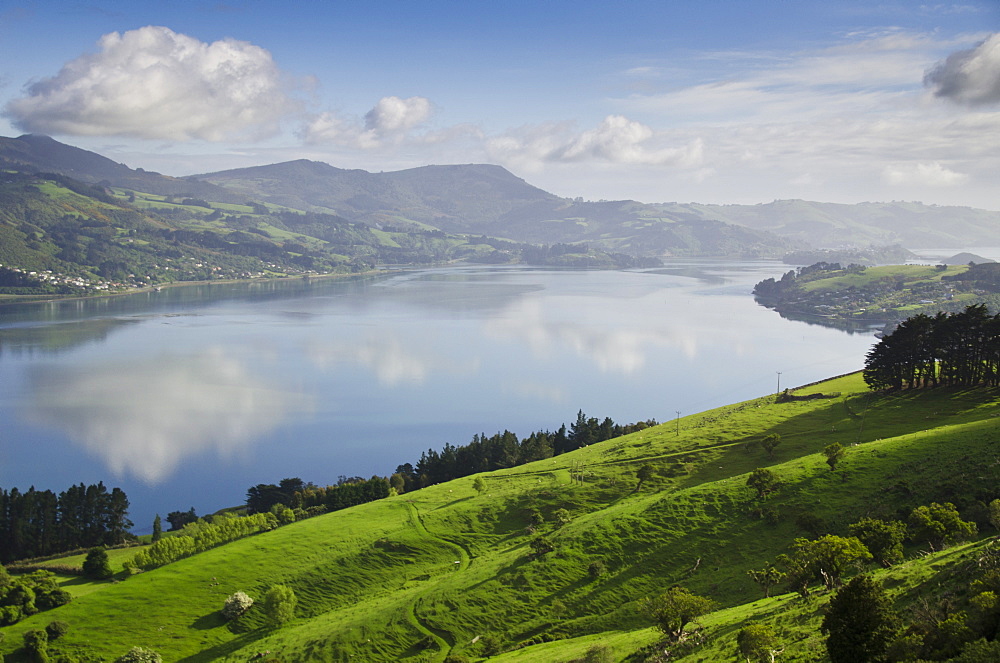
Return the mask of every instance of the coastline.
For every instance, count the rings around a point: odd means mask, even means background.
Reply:
[[[183,281],[177,281],[112,292],[89,295],[0,295],[0,310],[6,306],[25,304],[36,304],[90,300],[121,297],[160,291],[167,289],[180,288],[193,286],[244,284],[274,282],[284,282],[300,280],[323,280],[341,278],[376,276],[390,273],[399,270],[385,269],[378,269],[352,273],[335,273],[266,277],[243,279],[230,279]]]

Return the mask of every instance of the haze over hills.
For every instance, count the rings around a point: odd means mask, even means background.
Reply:
[[[718,205],[666,203],[653,206],[665,215],[712,219],[774,233],[789,239],[802,241],[816,247],[831,248],[848,245],[856,246],[901,244],[909,248],[996,246],[1000,238],[1000,212],[965,207],[928,205],[917,202],[866,202],[852,205],[795,200],[777,200],[771,203],[754,205]]]

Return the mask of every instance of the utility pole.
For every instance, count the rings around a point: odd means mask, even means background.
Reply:
[[[780,395],[780,378],[782,373],[776,371],[777,377],[777,390],[776,395]]]
[[[677,416],[676,421],[676,436],[679,436],[679,419],[681,412],[679,411],[675,411]]]

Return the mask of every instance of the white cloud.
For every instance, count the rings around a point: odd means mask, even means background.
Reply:
[[[943,166],[938,161],[928,163],[920,163],[892,165],[886,166],[883,171],[883,180],[887,183],[893,185],[914,185],[940,187],[955,186],[965,183],[968,179],[968,175],[951,170]]]
[[[365,116],[365,129],[377,135],[384,135],[405,132],[425,122],[430,116],[432,108],[430,101],[423,97],[412,97],[404,99],[394,96],[389,96],[381,99]]]
[[[280,120],[296,106],[286,94],[281,73],[267,50],[246,42],[226,38],[209,44],[160,26],[149,26],[121,33],[110,33],[100,38],[98,53],[83,55],[67,63],[55,76],[30,84],[26,96],[8,102],[3,113],[20,129],[32,132],[77,135],[115,135],[150,139],[219,141],[240,136],[262,137],[277,132]]]
[[[595,128],[575,134],[568,123],[548,124],[519,128],[488,140],[487,149],[491,156],[500,160],[530,166],[530,162],[603,162],[619,164],[697,166],[702,160],[702,143],[697,139],[679,147],[663,146],[659,136],[648,126],[619,115],[609,115]]]
[[[412,130],[426,123],[433,111],[433,104],[426,98],[417,96],[404,99],[394,96],[381,98],[366,114],[363,125],[358,119],[346,117],[327,111],[310,117],[298,134],[307,145],[331,144],[369,150],[399,144],[411,138]]]
[[[995,33],[974,48],[953,53],[927,73],[924,80],[925,84],[933,89],[935,96],[942,97],[963,105],[973,106],[1000,103],[1000,33]]]
[[[115,475],[131,474],[152,485],[167,480],[185,457],[212,451],[225,458],[243,451],[294,413],[308,409],[309,403],[300,395],[277,390],[255,380],[238,361],[220,351],[208,351],[192,357],[166,357],[86,367],[76,371],[38,374],[30,395],[29,419],[65,432],[72,441],[101,458]]]

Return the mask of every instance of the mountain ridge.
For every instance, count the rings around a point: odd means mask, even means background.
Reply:
[[[533,185],[497,164],[443,164],[380,172],[340,168],[324,162],[305,159],[205,173],[178,178],[129,167],[92,152],[67,145],[49,137],[30,134],[16,138],[0,138],[0,167],[31,172],[56,172],[87,182],[162,195],[196,198],[230,204],[257,201],[303,211],[332,214],[377,228],[404,228],[491,237],[523,243],[551,245],[587,243],[602,250],[642,256],[723,255],[750,257],[777,257],[790,250],[806,248],[880,247],[897,243],[912,248],[964,248],[972,246],[1000,246],[1000,212],[966,207],[928,205],[904,202],[828,203],[791,199],[753,205],[714,205],[698,203],[646,203],[632,200],[602,201],[563,198]]]

